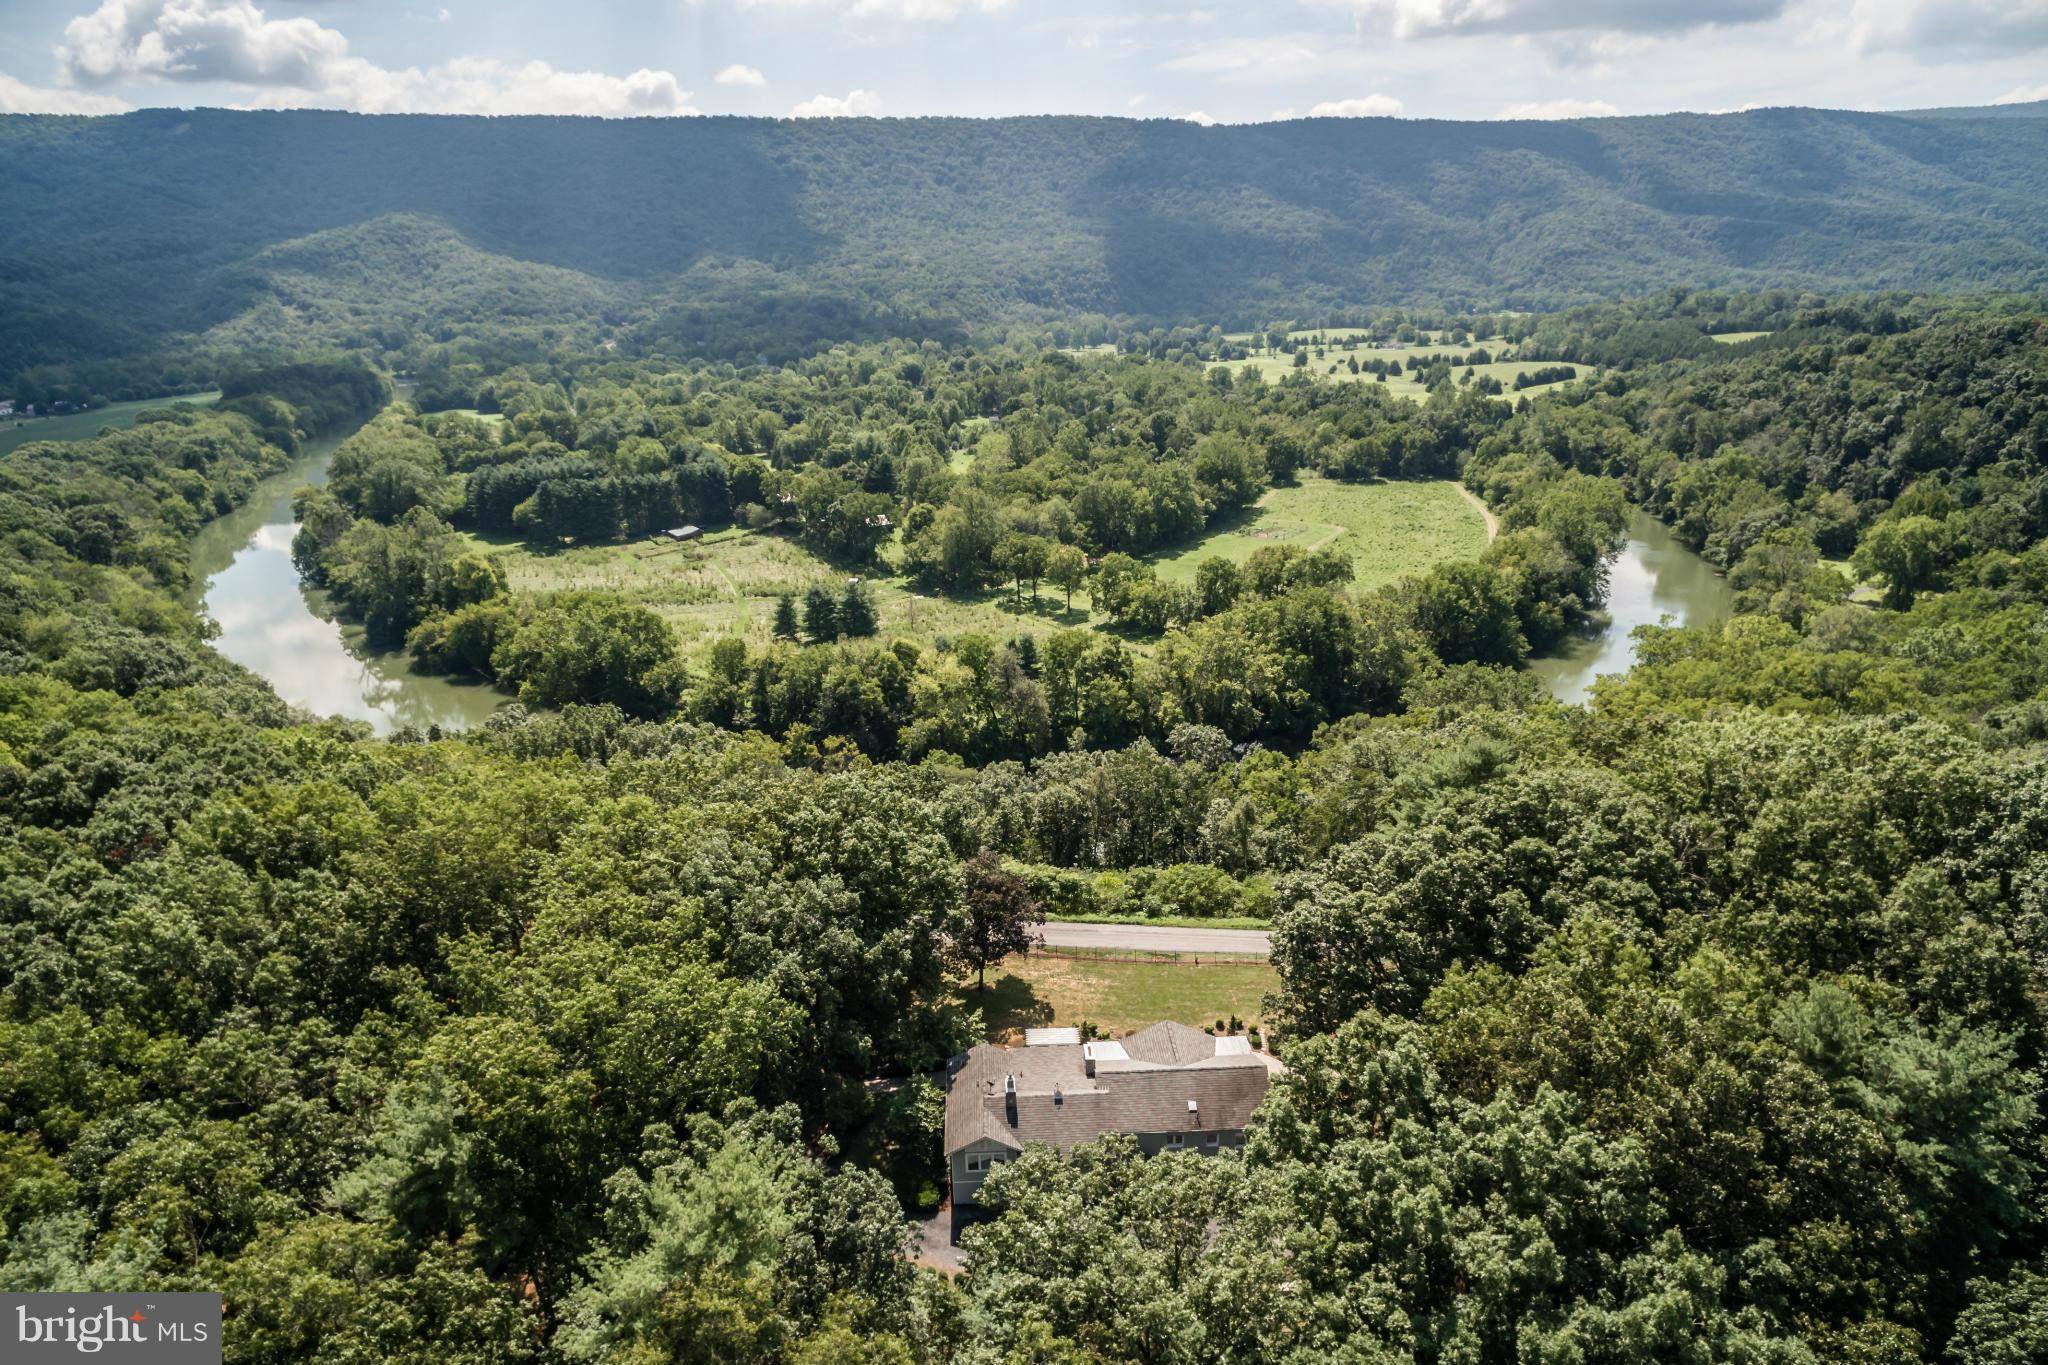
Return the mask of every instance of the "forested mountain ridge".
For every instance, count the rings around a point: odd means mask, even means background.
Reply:
[[[381,328],[475,326],[482,294],[515,296],[506,323],[610,326],[653,321],[643,338],[661,349],[744,351],[761,330],[845,337],[1087,313],[1234,324],[1393,303],[1482,308],[1547,306],[1680,284],[1876,288],[2031,288],[2048,280],[2048,120],[2027,117],[1907,116],[1780,108],[1736,115],[1474,123],[1409,120],[1312,120],[1230,127],[1094,118],[845,120],[476,118],[156,110],[112,118],[0,116],[0,372],[136,353],[180,334],[238,347],[255,341],[359,343]],[[464,295],[460,282],[483,274],[492,287]]]

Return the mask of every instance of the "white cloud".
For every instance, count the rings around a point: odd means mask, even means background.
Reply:
[[[1403,102],[1397,98],[1380,93],[1375,93],[1366,96],[1321,102],[1311,108],[1309,117],[1359,118],[1364,117],[1391,117],[1400,115],[1404,108]]]
[[[837,117],[862,117],[879,115],[882,99],[873,92],[857,88],[842,98],[821,94],[799,103],[790,110],[788,118]]]
[[[138,77],[200,82],[226,81],[246,85],[316,87],[323,69],[347,56],[347,38],[307,17],[271,20],[249,0],[105,0],[96,11],[70,21],[57,55],[66,78],[89,86]]]
[[[1501,109],[1496,118],[1506,120],[1552,120],[1616,116],[1620,114],[1620,109],[1607,101],[1565,98],[1549,101],[1511,104]]]
[[[248,88],[250,104],[261,107],[329,107],[362,111],[500,114],[573,114],[615,117],[697,113],[673,72],[642,69],[624,76],[558,69],[543,60],[516,64],[488,58],[459,58],[428,68],[388,69],[349,54],[346,36],[306,18],[271,19],[250,0],[105,0],[98,10],[70,22],[58,53],[61,72],[74,83],[91,86],[126,80],[222,83]]]
[[[733,64],[722,69],[713,78],[715,84],[729,86],[748,86],[759,87],[767,84],[765,76],[758,69],[742,64]]]
[[[622,77],[603,73],[560,70],[541,60],[514,65],[487,58],[460,58],[428,68],[386,69],[361,59],[346,58],[331,65],[316,88],[278,87],[257,92],[249,104],[264,108],[336,108],[368,113],[423,113],[509,115],[534,114],[610,117],[680,116],[699,113],[672,72],[642,69]]]
[[[1587,68],[1597,72],[1609,71],[1615,63],[1643,57],[1671,38],[1667,35],[1660,36],[1612,31],[1541,35],[1535,41],[1555,68]]]
[[[1162,64],[1166,71],[1211,76],[1232,83],[1283,84],[1323,75],[1355,72],[1369,64],[1367,54],[1336,44],[1321,34],[1229,39],[1201,45]]]
[[[1858,51],[1901,50],[1918,57],[1975,56],[2007,56],[2048,46],[2048,0],[1856,0],[1849,21],[1851,42]]]
[[[1127,107],[1135,109],[1145,103],[1148,97],[1145,93],[1131,95],[1126,101]]]
[[[622,77],[598,72],[560,70],[541,60],[516,65],[485,58],[460,58],[426,69],[388,70],[354,58],[337,66],[325,88],[302,96],[290,91],[269,91],[256,102],[267,107],[307,106],[347,108],[363,112],[412,112],[502,115],[543,114],[612,117],[673,116],[699,113],[672,72],[642,69]]]
[[[850,18],[877,18],[907,21],[951,21],[967,10],[987,14],[1007,9],[1012,0],[740,0],[742,8],[799,8],[831,10]]]
[[[2048,84],[2016,88],[1993,100],[1993,105],[2005,105],[2048,100]]]
[[[0,72],[0,114],[46,113],[57,114],[114,114],[127,111],[131,106],[116,97],[61,88],[35,87]]]
[[[1405,38],[1471,33],[1539,34],[1579,30],[1669,33],[1713,25],[1734,25],[1778,19],[1787,9],[1789,0],[1340,0],[1362,18]]]
[[[1202,111],[1196,110],[1176,116],[1180,120],[1196,124],[1203,127],[1211,127],[1219,123],[1217,119]]]

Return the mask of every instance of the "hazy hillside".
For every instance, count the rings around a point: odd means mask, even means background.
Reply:
[[[678,330],[743,340],[748,301],[763,296],[828,330],[861,331],[869,313],[926,324],[1091,312],[1248,323],[1325,308],[1394,303],[1537,307],[1681,284],[1928,288],[2033,287],[2048,283],[2048,120],[2011,116],[1895,116],[1797,110],[1545,123],[1324,120],[1206,129],[1182,122],[1076,118],[785,121],[708,118],[639,121],[163,111],[108,118],[0,117],[0,370],[124,353],[176,332],[259,339],[288,317],[300,338],[500,311],[522,322],[662,315]]]

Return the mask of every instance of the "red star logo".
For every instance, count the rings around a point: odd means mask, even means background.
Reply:
[[[147,1321],[145,1316],[139,1309],[132,1312],[128,1315],[130,1320],[139,1323]]]

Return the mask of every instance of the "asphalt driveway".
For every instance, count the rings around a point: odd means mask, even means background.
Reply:
[[[1160,927],[1146,924],[1050,922],[1035,927],[1047,947],[1089,947],[1163,952],[1252,954],[1262,956],[1270,954],[1270,932],[1263,930]]]

